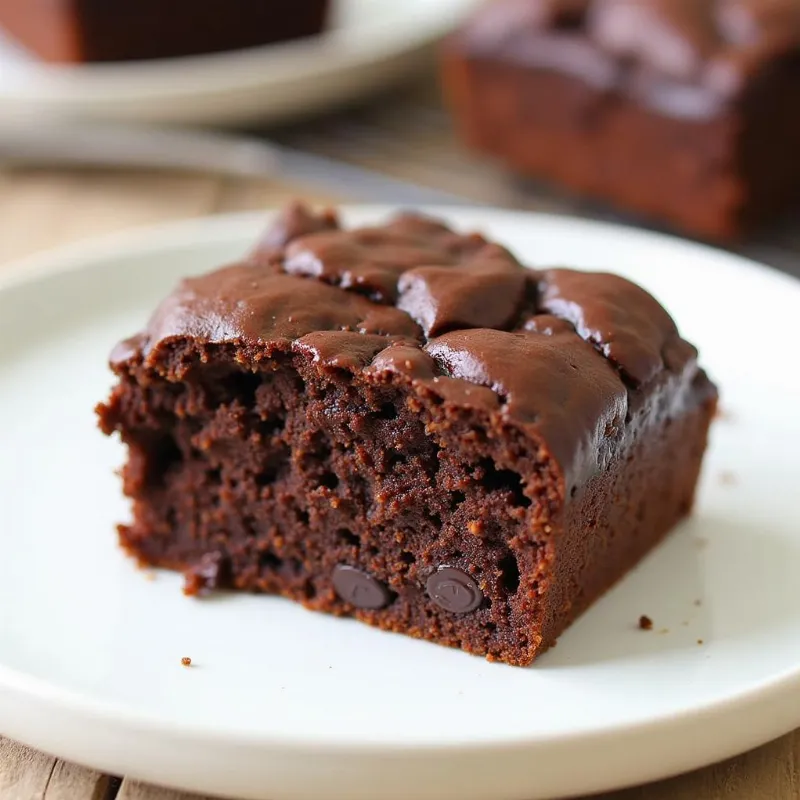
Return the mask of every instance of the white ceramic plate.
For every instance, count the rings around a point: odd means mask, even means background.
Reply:
[[[278,121],[335,107],[394,82],[422,64],[431,44],[452,29],[477,0],[334,0],[333,24],[326,34],[305,40],[207,56],[110,65],[53,66],[38,62],[9,40],[0,40],[0,110],[5,115],[49,113],[182,124],[231,124]]]
[[[121,461],[121,447],[96,432],[92,408],[112,385],[105,359],[116,339],[137,329],[178,276],[205,270],[244,253],[263,226],[261,214],[201,220],[63,251],[0,273],[0,594],[0,732],[93,767],[189,789],[271,800],[357,800],[549,798],[644,781],[699,766],[749,748],[800,725],[800,384],[796,338],[800,283],[722,252],[635,230],[545,216],[464,210],[443,212],[460,227],[484,229],[531,263],[614,267],[662,297],[721,385],[728,418],[716,424],[696,515],[565,634],[556,647],[529,670],[493,665],[475,657],[309,612],[277,598],[232,596],[204,603],[182,597],[178,576],[141,572],[117,549],[113,525],[128,513],[112,470]],[[356,223],[384,216],[382,209],[353,209],[348,216]],[[655,620],[651,633],[636,628],[641,613]]]

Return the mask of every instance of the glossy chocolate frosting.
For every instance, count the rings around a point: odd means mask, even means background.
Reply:
[[[455,406],[475,409],[540,438],[570,484],[584,480],[602,466],[603,457],[625,426],[632,393],[656,390],[672,377],[687,381],[698,371],[695,350],[681,339],[669,314],[643,289],[614,275],[558,269],[537,272],[523,267],[508,251],[476,234],[461,235],[439,221],[413,214],[403,214],[383,226],[344,231],[332,213],[315,214],[296,205],[282,214],[248,259],[198,278],[186,279],[158,308],[144,332],[115,349],[111,364],[120,371],[133,358],[155,366],[163,349],[186,338],[202,344],[234,343],[252,353],[291,352],[307,356],[321,368],[346,369],[362,380],[397,379]]]
[[[800,0],[495,0],[480,10],[459,36],[475,56],[512,61],[577,76],[596,87],[630,94],[666,113],[692,117],[707,117],[741,96],[756,76],[784,57],[800,57]]]

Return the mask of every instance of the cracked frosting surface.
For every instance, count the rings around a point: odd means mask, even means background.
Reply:
[[[343,230],[332,212],[317,214],[296,203],[278,217],[251,255],[240,263],[183,282],[158,308],[143,333],[117,346],[111,363],[120,370],[131,357],[155,364],[162,349],[175,342],[189,340],[206,345],[231,343],[252,350],[293,352],[324,368],[345,369],[362,380],[398,379],[446,403],[488,414],[539,437],[568,480],[585,478],[598,468],[603,450],[624,429],[631,393],[648,391],[671,377],[696,373],[696,350],[681,339],[674,323],[662,306],[644,290],[619,276],[562,269],[535,271],[522,266],[509,251],[477,234],[459,234],[435,219],[404,213],[379,227]]]

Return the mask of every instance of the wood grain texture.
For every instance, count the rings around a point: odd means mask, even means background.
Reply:
[[[199,795],[183,793],[172,790],[154,786],[141,782],[128,779],[124,779],[118,794],[116,800],[208,800]]]
[[[200,176],[119,172],[108,173],[90,172],[86,173],[30,171],[7,172],[0,181],[0,222],[2,229],[0,240],[0,263],[60,244],[128,228],[206,214],[216,209],[221,186],[219,180]]]
[[[112,793],[113,779],[97,772],[64,762],[0,737],[0,800],[107,800]]]
[[[217,209],[222,212],[265,211],[270,208],[279,207],[297,198],[298,194],[297,189],[291,186],[261,180],[249,182],[226,180],[221,183],[217,199]],[[342,198],[323,193],[314,194],[313,201],[321,205],[334,205],[342,202]]]
[[[82,767],[57,760],[51,775],[43,800],[107,800],[111,800],[115,791],[115,782],[112,777]]]
[[[0,738],[0,800],[32,800],[43,797],[56,763],[56,759],[42,754],[4,738]]]
[[[713,766],[658,783],[603,795],[596,800],[800,800],[800,781],[798,775],[800,752],[800,730],[748,753]]]

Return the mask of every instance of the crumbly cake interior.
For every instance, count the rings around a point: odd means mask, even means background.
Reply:
[[[524,270],[508,252],[477,237],[461,237],[427,218],[403,217],[395,225],[359,232],[358,271],[350,259],[354,233],[340,230],[334,218],[294,208],[272,229],[250,260],[186,283],[159,308],[144,333],[119,345],[111,360],[121,381],[99,413],[104,431],[120,433],[130,453],[123,475],[125,492],[133,501],[133,522],[120,528],[121,543],[142,562],[184,571],[190,595],[228,588],[285,595],[316,610],[355,615],[366,622],[515,664],[526,664],[552,643],[567,624],[655,544],[690,507],[716,394],[666,313],[643,290],[613,276]]]
[[[152,397],[145,387],[133,386],[128,397],[140,417],[140,427],[127,433],[131,454],[125,473],[126,492],[138,498],[134,525],[122,529],[123,542],[146,562],[181,569],[196,559],[199,546],[207,552],[188,572],[189,592],[228,587],[288,595],[314,608],[330,608],[330,572],[342,562],[381,577],[393,593],[413,595],[425,575],[440,563],[478,571],[484,600],[473,621],[487,634],[480,646],[488,648],[496,626],[511,632],[502,622],[513,613],[526,613],[524,596],[519,593],[521,569],[533,591],[540,558],[533,534],[547,522],[554,483],[548,462],[531,459],[518,437],[500,443],[487,437],[488,417],[480,428],[474,418],[447,414],[439,404],[425,403],[396,384],[354,385],[349,375],[321,374],[304,360],[278,359],[263,373],[230,369],[231,357],[209,353],[209,367],[189,371],[167,396]],[[433,625],[454,644],[464,644],[433,604],[407,623],[427,630]]]

